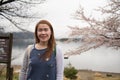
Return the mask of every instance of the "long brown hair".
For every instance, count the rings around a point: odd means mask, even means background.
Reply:
[[[44,54],[41,56],[43,60],[46,60],[48,57],[49,59],[52,54],[54,48],[56,44],[56,41],[55,41],[53,28],[50,22],[46,20],[42,20],[40,21],[36,24],[35,31],[35,43],[39,43],[40,41],[37,35],[37,31],[39,24],[47,24],[49,27],[51,31],[51,35],[47,45],[47,49],[45,53],[46,54]]]

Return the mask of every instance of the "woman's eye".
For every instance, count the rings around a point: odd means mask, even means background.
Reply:
[[[42,32],[42,29],[38,29],[38,32]]]
[[[38,33],[39,32],[46,31],[44,32],[48,31],[48,28],[43,28],[45,29],[38,29]]]
[[[45,28],[44,31],[48,31],[48,28]]]

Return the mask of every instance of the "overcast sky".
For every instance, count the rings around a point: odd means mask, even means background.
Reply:
[[[92,10],[95,9],[99,6],[103,6],[104,5],[106,0],[49,0],[43,4],[36,7],[35,10],[36,11],[42,12],[48,14],[41,19],[46,19],[50,21],[52,24],[55,31],[55,36],[58,37],[66,37],[67,35],[70,31],[70,29],[66,26],[78,26],[83,24],[84,26],[84,24],[79,21],[78,21],[74,19],[73,20],[73,15],[77,9],[78,9],[81,4],[82,8],[83,6],[85,10],[85,14],[88,16],[92,14],[95,16],[99,17],[99,14],[96,13]],[[29,26],[32,31],[34,31],[34,27],[33,26],[37,23],[35,22],[30,26]]]
[[[73,19],[73,16],[75,12],[79,7],[80,5],[84,8],[85,12],[85,15],[89,16],[92,15],[97,16],[95,17],[100,18],[100,14],[94,12],[93,9],[95,9],[99,6],[104,6],[107,0],[47,0],[45,3],[38,5],[34,8],[31,9],[35,9],[30,13],[34,13],[37,12],[36,15],[40,15],[42,14],[45,16],[41,18],[42,19],[46,19],[50,21],[53,26],[55,33],[55,37],[65,37],[69,35],[70,31],[70,29],[66,26],[77,26],[84,25],[84,23],[77,20]],[[40,19],[37,19],[31,22],[26,23],[27,24],[29,23],[29,27],[28,25],[20,26],[31,31],[34,32],[34,29],[36,24]],[[9,28],[5,28],[7,32],[8,31],[14,31],[18,30],[14,27],[11,27],[11,25],[9,30]],[[8,25],[8,22],[5,21],[5,25],[7,23]]]

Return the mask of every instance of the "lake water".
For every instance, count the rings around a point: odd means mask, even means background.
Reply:
[[[110,72],[120,73],[120,50],[115,50],[111,48],[107,48],[102,46],[102,47],[96,49],[92,49],[79,55],[70,56],[68,59],[64,59],[65,64],[65,68],[69,63],[73,64],[71,65],[78,69],[84,69],[97,71]],[[25,49],[27,46],[28,45],[21,42],[19,43],[21,44],[14,45],[12,51],[12,57],[16,57],[14,58],[16,59],[12,60],[12,64],[17,65],[21,65],[22,63],[24,53]],[[57,41],[57,44],[60,46],[63,53],[64,55],[67,51],[72,50],[78,47],[80,43],[78,42],[62,43],[64,42]],[[24,43],[25,41],[29,42],[28,44],[30,43],[29,40],[25,40]]]

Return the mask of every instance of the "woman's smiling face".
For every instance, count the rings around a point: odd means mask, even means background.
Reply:
[[[46,24],[39,24],[37,28],[37,35],[41,43],[42,42],[48,42],[51,36],[51,32],[50,27]]]

